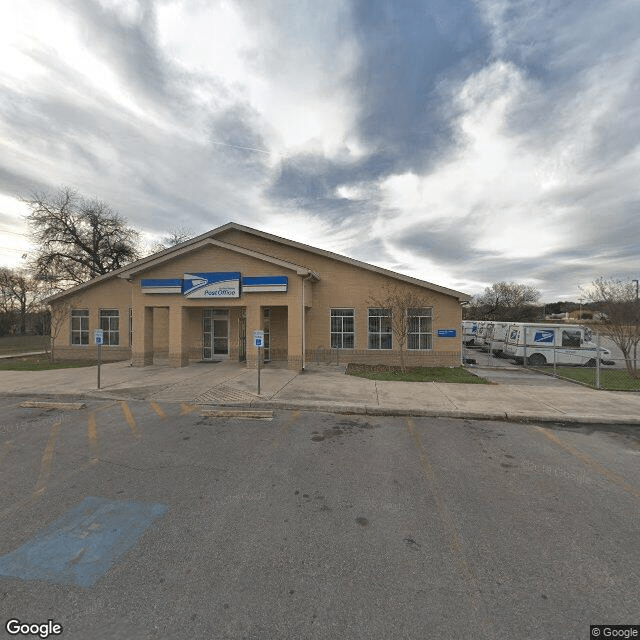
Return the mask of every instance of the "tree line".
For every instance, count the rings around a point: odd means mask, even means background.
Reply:
[[[35,193],[24,201],[31,210],[26,219],[35,248],[24,269],[0,268],[0,335],[26,332],[30,321],[32,332],[50,333],[44,300],[55,293],[116,270],[141,257],[140,235],[122,216],[101,200],[84,197],[71,187],[62,187],[55,194]],[[602,315],[600,330],[621,349],[627,361],[634,359],[633,376],[638,375],[635,359],[640,341],[640,302],[638,298],[638,281],[600,278],[584,294]],[[510,321],[534,321],[543,319],[544,313],[539,303],[540,293],[534,286],[511,282],[497,282],[488,287],[463,310],[463,317],[481,320]],[[180,243],[193,235],[188,229],[173,230],[151,249],[152,253]]]
[[[50,315],[43,301],[51,295],[118,269],[143,256],[139,232],[105,202],[95,198],[86,198],[71,187],[63,187],[54,193],[37,192],[22,200],[28,205],[30,212],[26,218],[30,239],[35,248],[28,257],[24,268],[0,267],[0,335],[34,333],[50,334]],[[187,240],[192,234],[187,228],[176,228],[151,247],[151,254]]]

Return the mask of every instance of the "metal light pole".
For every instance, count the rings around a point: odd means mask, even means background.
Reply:
[[[639,282],[637,278],[631,281],[634,282],[636,287],[636,317],[635,315],[636,323],[636,338],[638,333],[638,317],[639,311],[637,307],[639,300]],[[637,339],[634,345],[634,371],[637,370],[637,350],[638,344]]]

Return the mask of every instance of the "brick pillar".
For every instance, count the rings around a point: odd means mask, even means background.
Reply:
[[[169,310],[169,367],[183,367],[189,364],[188,327],[188,308],[178,305],[172,305]]]
[[[139,367],[147,366],[153,364],[153,307],[141,306],[134,307],[134,316],[133,320],[134,326],[132,354],[132,365]]]
[[[288,320],[287,324],[288,328],[288,368],[295,371],[301,371],[303,359],[302,356],[303,343],[302,330],[302,313],[301,300],[296,300],[294,304],[288,306]]]

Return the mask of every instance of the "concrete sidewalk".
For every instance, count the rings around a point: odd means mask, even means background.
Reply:
[[[132,368],[127,361],[101,365],[101,389],[97,390],[97,367],[65,369],[38,372],[0,371],[0,393],[60,400],[85,398],[142,399],[173,403],[192,403],[208,406],[242,406],[259,409],[281,408],[382,415],[412,415],[524,421],[630,424],[640,425],[640,394],[591,390],[582,386],[547,378],[534,373],[505,375],[497,379],[495,370],[473,369],[477,375],[492,377],[500,382],[485,385],[442,383],[381,382],[345,375],[343,366],[308,364],[305,373],[299,374],[270,364],[261,371],[261,395],[257,395],[257,372],[236,363],[196,363],[184,368],[172,369],[165,366]]]

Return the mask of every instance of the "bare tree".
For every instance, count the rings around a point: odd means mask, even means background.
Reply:
[[[138,233],[127,225],[125,220],[105,203],[99,200],[88,200],[70,188],[62,188],[53,196],[38,192],[25,201],[32,210],[27,217],[32,239],[38,248],[32,260],[31,268],[39,277],[54,280],[63,287],[65,283],[80,284],[88,280],[115,270],[138,258],[139,254],[137,247]]]
[[[475,319],[506,321],[528,320],[537,313],[537,309],[533,306],[540,298],[540,292],[533,286],[511,282],[502,281],[493,284],[485,289],[484,293],[474,297],[471,303],[465,312],[465,317],[473,315]]]
[[[55,362],[55,342],[59,335],[62,329],[66,324],[72,308],[70,303],[63,301],[55,301],[50,306],[50,354],[49,356],[51,364]]]
[[[151,252],[156,253],[177,245],[193,237],[194,233],[190,227],[178,226],[170,231],[151,247]]]
[[[15,270],[3,267],[0,271],[0,307],[10,320],[17,317],[19,325],[19,333],[23,336],[26,332],[26,323],[27,315],[40,301],[38,294],[38,283],[23,270]]]
[[[381,310],[380,318],[393,337],[394,348],[399,350],[401,370],[406,371],[405,353],[407,348],[408,341],[420,340],[421,335],[426,338],[431,334],[434,320],[433,315],[433,310],[436,306],[429,295],[421,294],[400,286],[389,284],[383,288],[382,295],[370,294],[367,300],[368,306]],[[431,348],[431,345],[419,344],[410,344],[412,349]]]
[[[637,352],[640,341],[640,302],[638,298],[637,282],[630,280],[625,281],[602,277],[592,283],[591,287],[587,292],[591,300],[597,304],[599,310],[603,314],[601,328],[602,333],[613,341],[623,353],[628,373],[634,378],[640,377],[637,364]]]

